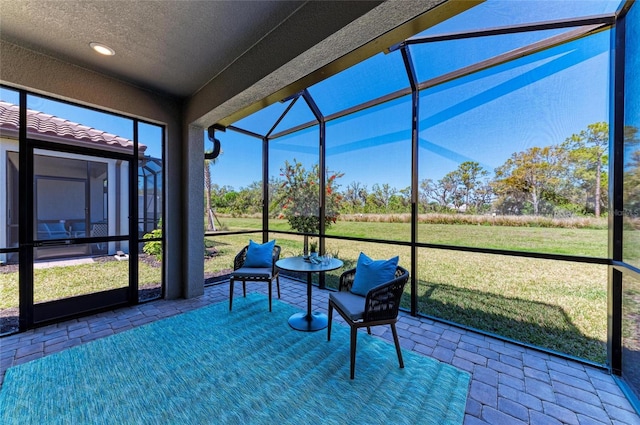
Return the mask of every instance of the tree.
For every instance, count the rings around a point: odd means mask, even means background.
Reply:
[[[545,147],[534,147],[522,152],[515,153],[501,166],[495,170],[495,179],[492,184],[493,191],[498,197],[498,205],[502,204],[517,213],[521,213],[525,207],[524,202],[529,201],[532,206],[534,215],[539,215],[544,192],[553,189],[559,182],[562,169],[564,151],[556,146],[549,146]]]
[[[411,186],[408,186],[403,189],[400,189],[394,199],[398,205],[398,212],[411,212],[411,197],[412,191]]]
[[[319,205],[319,164],[314,164],[311,170],[306,170],[301,163],[294,159],[292,164],[287,161],[281,169],[281,175],[284,179],[279,188],[272,208],[278,209],[287,220],[291,228],[301,233],[318,233],[320,228]],[[328,175],[325,184],[325,212],[324,223],[327,228],[337,221],[342,197],[338,191],[337,179],[344,175],[336,172]],[[307,239],[305,236],[305,248]]]
[[[215,231],[214,214],[211,205],[212,189],[211,166],[218,160],[216,159],[210,160],[205,158],[204,163],[204,181],[206,196],[205,194],[206,200],[205,198],[207,221],[207,231]]]
[[[344,193],[344,200],[346,204],[350,206],[353,212],[360,212],[364,211],[364,207],[368,196],[367,187],[360,182],[354,181],[348,185],[346,190]]]
[[[422,208],[422,212],[429,212],[429,203],[432,198],[433,200],[433,190],[434,184],[432,179],[422,179],[419,184],[419,204]]]
[[[488,180],[480,183],[475,189],[473,199],[474,206],[476,212],[480,212],[491,209],[491,201],[493,197],[493,191],[490,183]]]
[[[233,214],[236,215],[260,213],[262,209],[262,182],[253,182],[245,188],[241,188],[230,207]]]
[[[573,174],[578,181],[582,182],[582,186],[586,191],[593,192],[594,198],[594,213],[596,217],[600,217],[601,211],[601,205],[603,201],[603,192],[602,181],[607,182],[607,175],[606,168],[608,161],[609,125],[605,122],[600,122],[589,124],[586,129],[577,134],[574,134],[565,140],[563,146],[568,152],[570,162]]]
[[[380,185],[376,183],[372,188],[371,198],[375,205],[384,212],[386,212],[389,206],[392,197],[396,195],[397,191],[396,189],[392,187],[387,183]]]
[[[441,179],[437,183],[433,188],[432,193],[435,199],[443,208],[447,208],[451,205],[455,206],[458,200],[457,185],[456,179],[452,172],[449,172]]]
[[[471,207],[477,211],[480,209],[487,195],[487,188],[483,180],[489,173],[481,167],[479,163],[474,161],[465,161],[459,165],[457,169],[450,173],[450,178],[452,183],[456,184],[456,188],[454,192],[454,204],[460,204],[455,207],[459,208],[464,204],[468,212]]]
[[[625,219],[637,222],[640,215],[640,151],[636,147],[640,141],[637,137],[638,132],[638,128],[630,126],[624,128],[624,147],[626,160],[624,166],[625,170],[624,173],[623,196]]]

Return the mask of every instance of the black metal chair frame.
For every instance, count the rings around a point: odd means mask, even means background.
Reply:
[[[395,324],[398,320],[399,307],[404,288],[409,278],[409,274],[407,270],[397,265],[394,279],[371,289],[365,297],[364,308],[362,319],[354,320],[335,303],[330,294],[328,308],[328,328],[327,341],[331,339],[332,317],[334,308],[340,314],[350,327],[350,378],[354,380],[357,338],[357,330],[365,326],[371,335],[371,326],[390,325],[392,332],[400,368],[404,368],[404,363]],[[356,268],[345,271],[340,277],[339,292],[350,291],[354,281]]]
[[[233,302],[234,284],[236,280],[242,281],[243,287],[243,296],[246,297],[246,282],[266,282],[268,286],[269,311],[272,312],[272,283],[275,278],[276,282],[278,299],[280,296],[279,270],[275,265],[279,258],[281,250],[280,245],[274,245],[272,256],[272,263],[271,272],[269,276],[262,274],[251,275],[245,274],[235,276],[232,272],[230,279],[230,286],[229,309],[231,312]],[[248,244],[234,257],[234,272],[242,268],[245,262],[248,249]]]

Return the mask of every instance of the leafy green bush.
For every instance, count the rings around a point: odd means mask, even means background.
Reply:
[[[162,261],[162,242],[158,240],[159,241],[154,241],[146,242],[143,248],[143,252],[149,255],[156,257],[158,261]],[[157,228],[148,233],[143,236],[143,239],[151,239],[162,238],[162,228]]]

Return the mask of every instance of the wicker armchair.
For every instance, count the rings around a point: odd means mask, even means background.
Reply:
[[[279,271],[275,264],[278,260],[280,255],[281,249],[280,245],[274,245],[273,250],[271,267],[244,267],[245,262],[249,246],[247,245],[234,257],[234,270],[231,275],[230,282],[230,293],[229,310],[232,310],[234,284],[236,280],[242,281],[243,287],[243,296],[246,296],[246,282],[268,282],[269,311],[272,311],[272,281],[276,279],[278,299],[280,296]]]
[[[334,308],[340,314],[351,328],[350,349],[350,378],[354,380],[355,372],[355,359],[358,328],[366,327],[369,334],[371,333],[370,326],[390,325],[392,331],[400,368],[404,368],[404,364],[397,333],[396,326],[401,297],[409,276],[408,271],[397,265],[394,279],[371,289],[365,297],[350,292],[355,276],[356,269],[347,270],[340,276],[339,292],[330,293],[328,307],[328,342],[331,337],[332,317]]]

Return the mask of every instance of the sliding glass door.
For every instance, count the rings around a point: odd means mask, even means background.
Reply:
[[[129,220],[131,216],[129,194],[131,164],[126,160],[80,153],[77,149],[70,151],[59,145],[56,150],[36,148],[27,150],[33,165],[31,176],[33,190],[25,195],[32,196],[25,205],[32,205],[31,214],[33,237],[29,244],[33,246],[33,323],[36,324],[115,305],[126,303],[135,291],[135,281],[130,281],[129,253],[130,225]]]

